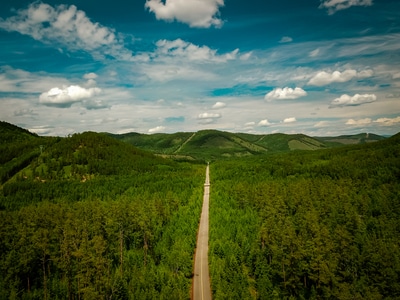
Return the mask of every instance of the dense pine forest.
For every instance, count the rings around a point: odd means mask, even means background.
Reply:
[[[193,257],[201,205],[204,166],[178,163],[160,158],[102,134],[88,132],[65,138],[43,139],[35,136],[15,143],[16,147],[33,153],[26,166],[21,166],[17,160],[10,160],[1,166],[4,174],[0,202],[0,299],[190,299]],[[15,148],[2,146],[3,153],[8,154]],[[14,169],[19,171],[12,175],[9,171],[12,164],[17,164]],[[32,144],[27,141],[34,139]]]
[[[0,128],[1,143],[0,238],[0,299],[189,299],[191,292],[193,257],[200,214],[206,163],[199,158],[185,162],[165,158],[137,148],[130,143],[108,134],[88,132],[67,137],[41,137],[2,121]],[[170,151],[190,154],[185,146],[198,147],[197,154],[206,143],[207,158],[218,158],[210,162],[211,187],[210,202],[210,240],[209,257],[211,284],[214,299],[400,299],[400,135],[370,143],[329,148],[326,144],[313,151],[264,151],[273,142],[244,134],[245,142],[225,133],[217,136],[185,134],[182,143]],[[279,135],[281,145],[319,144],[315,141],[300,135],[301,140]],[[225,155],[227,145],[234,142],[235,147],[244,153],[241,147],[255,155]],[[248,144],[251,138],[259,144]]]
[[[231,161],[213,162],[211,175],[212,189],[210,212],[210,268],[214,299],[400,299],[400,134],[389,139],[372,144],[311,152],[300,151],[281,155],[274,155]]]

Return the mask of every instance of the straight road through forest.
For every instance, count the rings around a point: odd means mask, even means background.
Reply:
[[[194,272],[192,294],[192,300],[211,300],[211,293],[209,275],[208,256],[209,222],[209,194],[210,190],[209,171],[209,165],[207,165],[206,172],[206,178],[204,186],[204,191],[202,211],[201,215],[200,222],[197,239],[197,244],[195,254]]]

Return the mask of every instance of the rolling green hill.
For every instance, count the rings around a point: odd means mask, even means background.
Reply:
[[[317,137],[317,139],[321,141],[326,143],[341,144],[347,145],[354,144],[360,144],[379,141],[385,139],[385,137],[369,133],[359,133],[361,134],[351,135],[345,135],[333,137]]]
[[[185,133],[145,135],[134,133],[123,135],[87,132],[66,137],[39,137],[10,124],[1,123],[2,152],[0,198],[0,299],[189,299],[192,278],[193,256],[203,193],[204,164],[177,162],[176,158],[197,161],[212,160],[212,205],[210,209],[210,274],[214,299],[396,299],[400,297],[400,253],[399,220],[400,134],[372,143],[381,137],[366,134],[328,138],[314,138],[303,135],[272,134],[268,135],[237,134],[213,130]],[[170,155],[174,160],[162,158]]]
[[[203,130],[196,132],[179,132],[171,134],[160,133],[156,134],[143,134],[134,132],[123,134],[117,134],[103,133],[104,136],[109,136],[115,139],[166,158],[173,158],[174,160],[193,161],[201,161],[225,158],[242,157],[270,153],[284,152],[296,150],[316,150],[342,146],[352,144],[360,144],[379,141],[386,138],[375,134],[362,133],[355,135],[346,135],[334,137],[312,137],[302,134],[285,134],[281,133],[258,135],[260,134],[234,133],[215,130]],[[34,145],[32,149],[36,151],[34,156],[38,154],[38,150],[41,144],[50,143],[61,138],[44,138],[33,134],[26,130],[10,124],[3,122],[0,125],[0,136],[8,145],[2,145],[2,149],[11,147],[13,150],[6,150],[10,155],[3,156],[2,163],[5,163],[13,158],[21,156],[23,151],[26,147]]]
[[[352,144],[358,144],[378,141],[386,138],[372,134],[363,134],[333,137],[312,137],[301,134],[284,134],[280,133],[261,135],[242,133],[234,133],[215,130],[203,130],[196,132],[183,132],[171,134],[156,134],[150,135],[146,134],[132,133],[118,135],[112,134],[111,136],[115,138],[131,144],[139,148],[176,159],[191,160],[211,160],[219,158],[227,158],[248,156],[260,154],[271,153],[284,152],[296,150],[316,150]]]
[[[6,122],[0,122],[0,165],[0,184],[6,181],[14,175],[20,170],[28,165],[32,160],[40,155],[40,149],[50,140],[38,136],[26,130]]]

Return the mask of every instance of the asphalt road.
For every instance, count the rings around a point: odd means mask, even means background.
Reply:
[[[209,165],[207,165],[206,174],[206,178],[204,186],[204,191],[202,211],[200,221],[197,239],[197,243],[195,255],[194,272],[193,282],[192,297],[193,300],[211,300],[211,294],[209,274],[208,259],[208,250],[209,228],[209,195],[210,191],[209,172]]]

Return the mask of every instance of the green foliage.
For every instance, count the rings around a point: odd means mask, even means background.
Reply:
[[[36,297],[42,299],[138,299],[185,299],[189,298],[194,249],[202,196],[203,167],[181,165],[172,170],[156,171],[152,173],[138,173],[111,178],[95,179],[84,183],[73,181],[56,181],[47,183],[33,182],[25,190],[42,200],[24,201],[37,203],[18,207],[18,209],[0,211],[0,275],[0,293],[4,299],[9,299],[15,293],[29,299]],[[23,201],[10,192],[4,197],[11,202]]]
[[[359,144],[383,140],[384,137],[371,134],[363,134],[351,136],[313,138],[302,134],[293,134],[291,135],[278,133],[274,134],[260,135],[224,132],[216,130],[203,130],[198,132],[192,133],[156,134],[150,135],[135,133],[131,133],[120,135],[110,135],[118,139],[131,144],[142,149],[169,156],[175,159],[180,160],[184,159],[189,160],[209,161],[218,159],[235,158],[257,155],[268,153],[288,152],[292,150],[315,150],[341,146],[348,144]]]
[[[167,160],[134,147],[128,143],[136,143],[155,152],[173,155],[193,156],[199,160],[219,159],[211,164],[210,241],[209,255],[213,299],[400,299],[400,135],[374,143],[368,143],[372,135],[358,137],[360,145],[313,151],[289,151],[289,149],[315,149],[328,143],[302,135],[272,135],[258,136],[210,131],[169,135],[148,135],[130,134],[124,136],[125,143],[110,135],[88,132],[64,138],[42,138],[2,121],[0,132],[7,142],[1,145],[0,236],[0,299],[189,299],[194,248],[201,207],[204,166]]]
[[[400,297],[400,182],[400,150],[399,135],[381,142],[360,146],[354,146],[314,152],[297,152],[249,158],[245,160],[221,161],[212,164],[211,173],[212,191],[210,211],[210,264],[213,299],[319,299],[323,298],[346,299],[376,299]]]
[[[9,143],[15,142],[19,142],[33,139],[38,137],[36,134],[32,133],[25,129],[19,127],[15,125],[2,121],[0,121],[0,135],[2,142]]]

